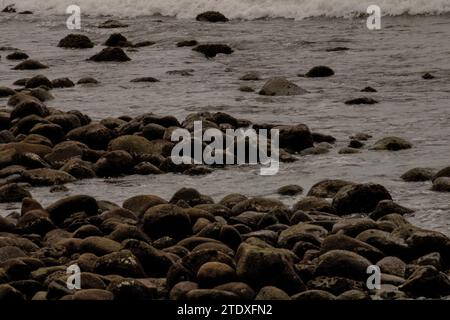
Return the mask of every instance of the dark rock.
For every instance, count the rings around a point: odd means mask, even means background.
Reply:
[[[256,294],[255,300],[290,300],[290,296],[284,291],[276,287],[272,286],[266,286],[261,288],[257,295]]]
[[[337,213],[341,215],[356,213],[369,213],[374,211],[379,202],[383,200],[392,200],[392,198],[388,191],[382,186],[378,184],[369,183],[365,184],[361,184],[351,185],[341,188],[334,198],[332,204]]]
[[[450,178],[448,177],[442,177],[435,179],[433,182],[432,190],[434,191],[443,192],[450,192]]]
[[[273,96],[284,96],[299,95],[307,93],[307,91],[288,80],[284,77],[275,77],[269,79],[262,88],[259,93],[260,95]]]
[[[302,193],[303,192],[303,188],[301,186],[295,185],[285,185],[287,186],[280,187],[277,191],[278,194],[283,195],[290,196],[294,196]]]
[[[199,21],[203,21],[215,23],[218,22],[226,22],[230,21],[221,13],[216,11],[207,11],[197,15],[196,20]]]
[[[31,195],[29,191],[28,191],[24,188],[16,183],[12,183],[1,186],[0,187],[0,203],[11,202],[21,202],[24,198],[31,197]]]
[[[143,137],[131,135],[124,135],[112,140],[109,144],[108,149],[112,151],[117,150],[122,150],[127,152],[131,154],[158,154],[157,141],[150,141]]]
[[[36,60],[28,59],[15,66],[13,69],[16,70],[31,70],[46,69],[49,67],[45,65]]]
[[[251,88],[253,87],[247,86],[240,86],[239,89],[239,91],[244,92],[255,92],[255,89]]]
[[[65,135],[63,130],[59,125],[55,124],[48,124],[42,123],[44,124],[38,124],[33,127],[29,132],[31,134],[35,134],[40,135],[47,138],[54,144],[56,144],[62,140],[63,140],[64,136]]]
[[[191,234],[192,232],[191,222],[189,216],[180,208],[174,205],[166,204],[160,204],[162,205],[157,205],[150,208],[146,211],[143,220],[143,231],[153,239],[157,239],[164,236],[169,236],[176,239],[181,239]]]
[[[439,171],[434,175],[432,179],[433,181],[441,177],[450,177],[450,167],[447,167]]]
[[[409,142],[401,138],[397,137],[386,137],[376,142],[372,148],[371,146],[371,150],[382,150],[397,151],[412,148],[412,144]]]
[[[76,181],[74,177],[67,173],[62,171],[46,168],[41,168],[37,169],[27,170],[23,172],[22,176],[24,180],[34,186],[51,186],[60,184],[64,184]]]
[[[110,291],[99,289],[81,289],[83,290],[76,291],[73,296],[72,300],[81,301],[94,301],[99,300],[101,301],[114,300],[114,295]]]
[[[6,56],[6,59],[11,60],[25,60],[29,58],[29,56],[25,53],[20,51],[16,51]]]
[[[316,275],[331,276],[338,276],[356,280],[367,280],[367,269],[372,263],[364,257],[352,252],[344,250],[333,250],[321,255],[318,259],[318,264],[316,270]]]
[[[200,267],[197,274],[197,280],[199,284],[200,288],[212,288],[219,285],[230,282],[234,281],[236,278],[236,273],[234,269],[228,265],[223,263],[217,262],[207,262]]]
[[[159,82],[159,80],[155,78],[151,77],[142,77],[140,78],[133,79],[129,82],[135,83],[139,82],[143,82],[152,83]]]
[[[325,238],[322,243],[321,249],[321,253],[323,253],[334,250],[345,250],[353,252],[358,254],[362,256],[371,261],[377,261],[385,256],[380,250],[366,243],[361,241],[342,234],[337,234],[335,235],[330,235]]]
[[[99,53],[95,55],[88,59],[88,60],[96,62],[124,62],[129,61],[131,60],[121,48],[114,47],[110,47],[104,49]]]
[[[240,299],[245,300],[250,300],[254,299],[255,295],[254,291],[251,287],[246,284],[242,282],[228,282],[230,283],[223,284],[216,287],[213,289],[227,291],[236,294]]]
[[[135,196],[128,199],[124,201],[123,206],[123,208],[127,209],[135,213],[139,217],[143,215],[148,209],[157,205],[163,204],[167,204],[167,201],[157,196],[149,195],[138,195],[140,196]]]
[[[363,147],[364,145],[365,144],[358,140],[351,140],[349,143],[348,147],[351,148],[359,149]]]
[[[363,92],[377,92],[377,90],[369,86],[364,88],[360,91]]]
[[[91,148],[99,150],[104,150],[114,135],[112,131],[104,126],[96,123],[92,123],[72,130],[67,134],[66,139],[78,141],[86,144]]]
[[[379,267],[382,273],[389,274],[404,278],[405,277],[406,265],[402,260],[396,257],[392,256],[387,256],[389,257],[385,257],[379,261],[375,264]]]
[[[60,78],[52,80],[52,84],[53,88],[67,88],[74,87],[75,85],[69,78],[65,77],[64,78]]]
[[[394,213],[402,215],[407,214],[414,212],[414,210],[409,209],[399,205],[395,203],[391,200],[381,200],[377,205],[373,212],[369,213],[369,217],[375,220],[377,220],[386,215]]]
[[[96,174],[100,177],[113,177],[118,176],[129,173],[132,169],[134,165],[134,161],[132,156],[128,152],[121,150],[108,152],[101,157],[95,164],[95,170]]]
[[[104,45],[106,46],[113,47],[127,47],[131,46],[131,44],[127,39],[126,37],[119,33],[114,33],[116,34],[112,34],[105,43]]]
[[[406,280],[404,284],[399,287],[400,290],[406,292],[414,297],[419,297],[438,298],[444,296],[450,295],[450,281],[449,277],[445,274],[439,271],[433,266],[424,266],[419,268]]]
[[[332,206],[330,202],[323,198],[320,198],[307,196],[301,200],[294,204],[293,209],[295,211],[316,211],[323,212],[334,213],[334,209]]]
[[[410,182],[415,182],[428,181],[432,180],[432,179],[436,172],[434,169],[428,168],[414,168],[410,170],[409,170],[400,177],[405,181]]]
[[[39,100],[32,98],[34,99],[25,100],[21,102],[16,105],[15,106],[10,115],[11,120],[14,119],[19,118],[23,118],[29,115],[36,115],[42,117],[43,117],[47,116],[49,112],[46,106],[42,104]]]
[[[15,93],[16,95],[16,91],[12,89],[5,87],[0,87],[0,98],[2,98],[14,95]]]
[[[96,177],[96,174],[93,168],[93,166],[90,162],[84,161],[78,158],[72,158],[67,161],[60,169],[62,171],[66,172],[77,179],[87,179]]]
[[[426,80],[434,79],[436,77],[434,76],[433,75],[429,73],[424,73],[426,74],[422,75],[422,78]]]
[[[279,130],[279,143],[280,147],[285,149],[291,152],[299,152],[308,148],[313,147],[313,139],[311,133],[309,129],[306,125],[302,124],[287,126],[277,126],[273,129]]]
[[[142,301],[155,300],[157,297],[157,289],[158,288],[144,285],[141,281],[133,279],[118,279],[111,281],[107,289],[114,294],[114,299],[121,301]]]
[[[201,302],[202,301],[206,302],[223,301],[235,301],[239,300],[239,296],[231,292],[222,290],[212,289],[195,289],[190,291],[186,295],[186,300],[191,301],[197,301]]]
[[[328,292],[320,290],[307,290],[309,291],[302,292],[292,296],[291,298],[292,300],[311,301],[320,301],[325,300],[323,301],[335,300],[336,296]]]
[[[99,81],[91,77],[87,77],[83,78],[80,78],[82,79],[78,80],[77,84],[99,84]]]
[[[195,40],[185,40],[181,41],[177,43],[177,47],[192,47],[198,45],[198,42]]]
[[[214,57],[218,54],[231,54],[235,51],[228,46],[229,45],[219,44],[203,44],[197,46],[193,48],[193,51],[199,52],[205,55],[205,57],[209,58],[213,58]]]
[[[261,76],[259,72],[247,72],[239,78],[239,80],[246,81],[254,81],[261,80]]]
[[[312,133],[313,139],[313,140],[315,143],[319,143],[326,142],[332,144],[336,142],[336,138],[333,137],[333,136],[320,133],[314,132]]]
[[[13,301],[22,301],[26,298],[22,295],[23,294],[9,284],[0,284],[0,300],[4,302]]]
[[[348,181],[340,180],[324,180],[319,182],[312,186],[307,195],[312,197],[325,198],[332,198],[344,187],[350,185],[354,185],[354,183]]]
[[[94,47],[94,45],[90,39],[86,36],[81,34],[70,34],[65,37],[59,41],[58,46],[58,47],[67,48],[75,48],[79,49],[92,48]]]
[[[306,77],[314,78],[319,77],[327,77],[332,76],[335,74],[333,70],[330,68],[326,66],[318,66],[314,67],[306,73]]]
[[[121,248],[120,243],[110,239],[98,236],[91,236],[82,240],[80,245],[80,249],[82,253],[92,253],[98,256],[103,256],[111,253],[118,252]]]
[[[123,250],[119,252],[114,252],[103,256],[98,259],[96,263],[95,270],[96,273],[104,275],[111,275],[109,274],[119,275],[125,277],[138,278],[145,277],[145,273],[142,266],[138,260],[129,250]]]
[[[50,218],[57,224],[62,222],[73,214],[79,212],[84,212],[88,215],[92,216],[98,214],[98,205],[95,199],[89,196],[85,195],[75,195],[60,200],[54,203],[47,208],[47,212],[50,214]]]
[[[108,20],[98,25],[98,28],[104,28],[108,29],[119,28],[124,28],[128,27],[128,25],[116,20]]]
[[[56,228],[50,219],[48,213],[42,210],[36,209],[38,210],[32,210],[27,212],[19,218],[17,225],[17,229],[21,232],[25,234],[36,234],[43,235],[52,230]]]
[[[374,99],[369,97],[360,97],[362,98],[357,98],[349,100],[346,101],[345,104],[350,105],[371,105],[376,104],[379,102]]]

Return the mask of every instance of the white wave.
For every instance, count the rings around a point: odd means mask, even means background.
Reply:
[[[68,6],[74,4],[79,5],[83,14],[94,15],[111,15],[121,17],[132,17],[159,14],[166,16],[172,16],[182,19],[192,19],[199,13],[209,10],[215,10],[221,12],[231,19],[246,19],[250,20],[267,17],[272,18],[286,18],[301,19],[309,17],[325,16],[332,17],[347,17],[366,12],[369,6],[375,4],[381,8],[383,15],[397,15],[408,14],[412,15],[423,14],[442,14],[450,12],[450,0],[17,0],[16,7],[20,10],[32,10],[44,14],[64,14]],[[2,0],[5,5],[14,1]]]

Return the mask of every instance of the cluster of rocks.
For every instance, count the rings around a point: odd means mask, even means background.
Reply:
[[[216,203],[210,198],[191,188],[182,188],[168,201],[154,195],[140,195],[129,198],[121,206],[84,195],[71,196],[60,200],[45,208],[32,198],[24,198],[21,211],[0,219],[0,298],[14,300],[32,299],[37,300],[108,300],[165,299],[201,301],[208,300],[276,300],[342,300],[436,298],[450,295],[450,239],[441,233],[421,229],[409,223],[403,216],[412,211],[393,202],[390,194],[383,186],[371,183],[361,184],[338,180],[324,180],[313,186],[306,197],[290,207],[277,200],[266,198],[249,198],[240,194],[229,194]],[[381,288],[370,290],[366,284],[368,266],[377,265],[381,271]],[[79,266],[81,273],[81,289],[68,289],[68,266]]]

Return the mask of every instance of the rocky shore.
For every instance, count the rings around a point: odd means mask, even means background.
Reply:
[[[250,198],[240,194],[229,194],[216,203],[210,198],[191,188],[181,188],[168,200],[152,195],[138,195],[128,198],[121,206],[107,201],[99,201],[87,195],[77,195],[64,198],[45,208],[31,198],[24,198],[21,211],[0,219],[0,299],[20,300],[27,299],[41,300],[184,299],[195,301],[212,300],[250,300],[254,299],[333,300],[440,298],[450,295],[450,239],[441,233],[417,228],[402,216],[412,211],[393,202],[390,194],[383,186],[375,184],[358,184],[337,180],[327,180],[319,183],[310,190],[307,197],[289,207],[277,200],[266,198]],[[367,268],[376,264],[381,270],[381,289],[369,290],[366,284]],[[67,286],[67,267],[77,265],[81,271],[81,290],[70,290]]]

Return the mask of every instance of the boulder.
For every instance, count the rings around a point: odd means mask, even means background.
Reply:
[[[196,20],[199,21],[203,21],[215,23],[218,22],[226,22],[230,21],[221,13],[216,11],[206,11],[208,12],[204,12],[196,16]]]
[[[320,290],[307,290],[307,291],[296,294],[291,297],[292,300],[307,301],[326,301],[335,300],[336,296],[328,292]]]
[[[303,188],[301,186],[295,185],[285,185],[287,186],[280,187],[277,191],[278,194],[288,196],[295,196],[300,194],[303,192]]]
[[[143,215],[148,209],[154,206],[162,204],[167,204],[167,201],[157,196],[151,195],[139,195],[130,198],[124,201],[123,206],[123,208],[127,209],[133,212],[139,217]]]
[[[228,265],[223,263],[217,262],[207,262],[201,266],[197,273],[197,281],[200,288],[213,288],[219,285],[230,282],[234,281],[236,278],[236,273],[234,269]]]
[[[323,180],[313,185],[309,191],[307,195],[312,197],[325,198],[333,198],[339,191],[341,189],[346,186],[350,185],[354,185],[354,183],[352,182],[341,180]]]
[[[401,176],[401,180],[402,179],[407,182],[413,182],[430,181],[436,173],[435,169],[429,168],[414,168],[410,170],[409,170]]]
[[[280,148],[284,148],[289,152],[295,153],[296,152],[300,152],[308,148],[313,147],[313,140],[312,135],[309,129],[306,125],[303,124],[277,126],[273,128],[279,131],[279,144]]]
[[[127,152],[131,154],[158,154],[158,149],[156,144],[154,141],[152,142],[143,137],[131,135],[125,135],[117,138],[111,141],[108,146],[108,150],[113,151],[118,150],[122,150]]]
[[[31,196],[30,192],[18,184],[16,183],[11,183],[4,185],[0,186],[0,203],[13,202],[20,202],[25,198],[31,198]]]
[[[305,290],[305,285],[295,271],[293,263],[282,250],[273,248],[263,248],[244,243],[238,248],[237,259],[237,268],[236,266],[237,275],[242,281],[249,284],[254,288],[261,288],[265,286],[274,286],[283,290],[291,294],[300,292]]]
[[[378,102],[378,101],[372,98],[368,97],[361,97],[359,98],[351,99],[346,101],[345,104],[350,105],[370,105],[377,104]]]
[[[412,213],[415,211],[397,204],[391,200],[381,200],[377,205],[375,209],[369,215],[369,217],[375,220],[377,220],[386,215],[391,214],[397,214],[402,215]]]
[[[446,167],[439,171],[434,175],[432,179],[433,181],[441,177],[450,177],[450,167]]]
[[[25,60],[29,58],[28,54],[25,53],[20,51],[16,51],[6,56],[6,59],[11,60]]]
[[[440,298],[440,297],[450,295],[450,279],[446,274],[439,271],[433,266],[422,266],[415,271],[405,282],[404,284],[399,287],[399,289],[405,292],[414,297]]]
[[[380,250],[375,247],[368,244],[359,240],[352,238],[343,234],[328,235],[323,241],[321,247],[321,253],[325,253],[329,251],[336,250],[345,250],[353,252],[369,260],[374,262],[380,260],[385,255]]]
[[[76,195],[64,198],[56,202],[51,205],[46,209],[49,214],[51,219],[57,224],[62,222],[73,214],[79,212],[83,212],[90,216],[98,214],[98,206],[97,201],[93,198],[89,196],[85,195]]]
[[[57,170],[46,168],[41,168],[37,169],[33,169],[24,171],[22,175],[23,179],[27,182],[34,186],[50,186],[64,184],[76,181],[76,178],[65,172]]]
[[[93,166],[90,162],[84,161],[78,158],[72,158],[65,162],[65,164],[59,169],[62,171],[66,172],[71,175],[77,179],[87,179],[96,177],[96,173],[95,172]]]
[[[130,173],[134,165],[134,160],[132,156],[128,152],[121,150],[117,150],[108,152],[101,157],[95,164],[94,168],[96,173],[100,177],[110,177],[121,176],[119,175]]]
[[[126,37],[119,33],[114,33],[116,34],[112,34],[105,43],[104,45],[106,46],[113,47],[128,47],[132,45],[127,39]]]
[[[401,138],[397,137],[386,137],[376,142],[371,148],[371,150],[381,150],[396,151],[408,149],[412,148],[412,144],[409,142]]]
[[[102,150],[106,149],[107,145],[114,136],[113,131],[100,124],[96,123],[92,123],[72,130],[67,134],[66,139],[73,140],[81,142],[93,149]]]
[[[231,54],[234,52],[232,48],[227,45],[221,44],[202,44],[193,48],[192,50],[203,54],[208,58],[212,58],[216,56],[218,54]]]
[[[0,86],[0,98],[8,97],[13,95],[16,94],[16,91],[7,87]]]
[[[106,275],[117,275],[125,277],[136,278],[145,278],[145,273],[142,266],[138,260],[130,251],[126,250],[121,250],[123,251],[115,252],[104,255],[97,260],[95,267],[95,273]]]
[[[335,74],[333,70],[330,68],[326,66],[315,66],[307,72],[305,76],[310,78],[323,77],[327,77],[332,76]]]
[[[333,203],[332,204],[336,212],[340,215],[344,215],[354,213],[369,213],[374,211],[379,202],[383,200],[392,200],[390,193],[382,185],[370,183],[350,185],[340,189],[333,199]]]
[[[432,189],[433,191],[444,192],[450,192],[450,177],[439,177],[433,181]]]
[[[46,69],[49,67],[45,65],[38,61],[30,59],[29,59],[20,63],[13,68],[15,70],[31,70]]]
[[[81,289],[83,290],[76,291],[73,296],[72,300],[77,301],[103,301],[114,300],[114,296],[112,292],[106,290],[98,289]]]
[[[62,77],[64,78],[59,78],[52,80],[52,84],[53,88],[67,88],[74,87],[75,85],[73,82],[73,81],[66,77]]]
[[[273,96],[284,96],[299,95],[304,94],[309,92],[298,86],[294,83],[288,80],[284,77],[273,77],[268,80],[263,87],[259,92],[260,95]]]
[[[266,286],[261,288],[257,295],[256,294],[255,300],[266,300],[264,301],[273,300],[290,300],[290,296],[284,291],[276,287],[272,286]]]
[[[189,217],[181,208],[174,205],[166,204],[160,204],[162,205],[157,205],[150,208],[145,212],[143,219],[143,231],[153,239],[157,239],[165,236],[169,236],[175,239],[182,239],[191,234],[192,232],[191,222]]]
[[[405,277],[406,268],[406,264],[400,258],[392,256],[388,256],[378,261],[376,265],[379,267],[382,273],[393,275],[403,278]]]
[[[42,117],[46,117],[49,113],[47,107],[38,100],[33,98],[25,100],[24,100],[15,105],[10,115],[11,120],[14,119],[19,118],[23,118],[29,115],[36,115]]]
[[[80,49],[92,48],[95,46],[94,45],[90,39],[86,36],[81,34],[70,34],[65,37],[59,41],[58,46],[59,47],[65,48]]]
[[[107,47],[109,48],[104,48],[100,53],[96,54],[88,59],[88,60],[96,62],[124,62],[132,60],[127,56],[127,55],[121,48],[115,47]]]
[[[53,88],[52,83],[48,78],[42,75],[38,75],[31,78],[26,81],[25,86],[27,88],[37,88],[41,86],[44,86],[50,89]]]
[[[327,252],[319,257],[315,274],[319,276],[338,276],[356,280],[367,280],[367,269],[372,263],[365,258],[353,252],[342,250],[333,250]]]
[[[91,253],[101,257],[107,254],[120,251],[121,247],[120,243],[110,239],[98,236],[91,236],[82,240],[80,245],[80,249],[82,253]]]
[[[115,279],[109,283],[107,290],[114,294],[114,299],[121,301],[146,301],[153,300],[157,299],[158,291],[156,287],[152,286],[144,285],[143,280],[138,280],[127,278],[122,279]]]

